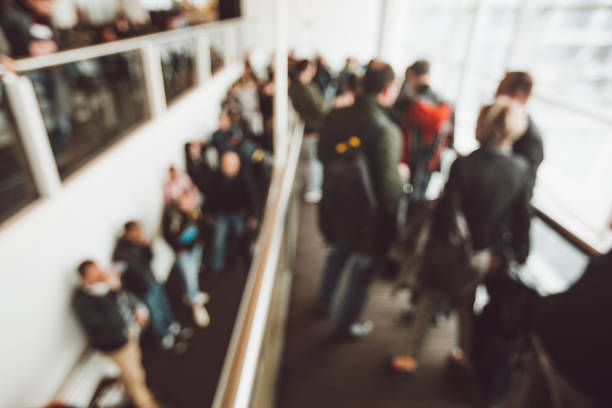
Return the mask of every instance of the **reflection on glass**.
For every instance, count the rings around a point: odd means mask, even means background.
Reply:
[[[224,67],[225,63],[224,55],[222,50],[224,49],[223,44],[222,38],[220,34],[216,34],[211,36],[210,41],[210,51],[211,71],[213,75],[219,70]]]
[[[35,199],[37,195],[25,156],[24,152],[20,143],[13,119],[10,111],[4,90],[0,84],[0,222],[2,222],[27,204]]]
[[[142,62],[138,52],[134,51],[32,72],[28,74],[34,86],[61,177],[64,179],[135,126],[141,123],[149,117]]]
[[[195,45],[193,41],[184,41],[179,43],[169,44],[160,49],[164,80],[166,99],[169,104],[172,101],[186,90],[192,87],[195,83]]]

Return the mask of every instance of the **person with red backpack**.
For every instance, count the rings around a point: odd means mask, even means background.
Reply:
[[[409,166],[411,173],[411,180],[414,190],[412,198],[416,201],[424,200],[432,173],[438,169],[440,164],[441,153],[452,143],[453,129],[453,110],[450,104],[446,103],[433,92],[429,84],[429,77],[430,65],[428,61],[418,60],[407,69],[405,82],[402,88],[402,93],[395,106],[400,113],[400,120],[402,132],[402,148],[401,161]]]

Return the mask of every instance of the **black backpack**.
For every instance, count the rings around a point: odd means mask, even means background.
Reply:
[[[362,144],[362,140],[357,136],[351,136],[334,146],[334,156],[326,163],[323,186],[323,199],[321,203],[322,209],[329,219],[333,233],[358,237],[373,236],[379,204],[374,191],[369,165]]]

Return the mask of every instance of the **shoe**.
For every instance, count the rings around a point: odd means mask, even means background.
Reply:
[[[390,372],[397,375],[406,376],[411,376],[417,371],[418,367],[418,362],[413,357],[405,355],[398,355],[389,357],[388,362],[388,367]]]
[[[368,320],[368,321],[359,322],[353,323],[350,327],[348,332],[338,334],[334,335],[334,340],[339,341],[350,341],[359,339],[364,337],[370,334],[373,330],[374,326],[373,322]]]
[[[315,204],[320,202],[322,198],[322,191],[320,190],[314,190],[310,191],[307,191],[304,196],[305,203],[306,202]]]
[[[184,342],[178,342],[169,350],[168,351],[172,354],[176,356],[184,354],[187,350],[188,348],[188,344]]]
[[[171,334],[177,335],[180,333],[181,329],[180,323],[179,323],[175,321],[170,325],[168,329]]]
[[[194,334],[194,330],[192,328],[188,327],[186,328],[182,328],[178,334],[177,333],[176,338],[180,341],[186,341],[192,338]]]
[[[183,296],[183,301],[188,305],[200,304],[203,305],[208,303],[210,299],[210,297],[208,293],[204,292],[198,292],[194,299],[191,299],[186,295]]]
[[[210,323],[210,317],[205,307],[201,304],[195,304],[192,306],[193,310],[193,316],[195,324],[200,327],[207,327]]]
[[[168,351],[172,349],[176,343],[174,334],[170,333],[169,333],[163,337],[160,343],[160,346],[163,351]]]
[[[374,327],[374,323],[368,320],[367,321],[357,322],[350,326],[350,331],[351,335],[357,338],[360,338],[369,335],[373,331]]]

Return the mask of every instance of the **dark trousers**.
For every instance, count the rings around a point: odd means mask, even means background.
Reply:
[[[344,335],[349,333],[351,325],[358,321],[367,303],[370,286],[377,272],[384,263],[384,256],[380,256],[348,251],[334,246],[329,246],[326,262],[322,272],[318,295],[317,306],[320,312],[328,314],[333,306],[340,281],[345,268],[349,269],[349,281],[337,316],[334,323],[333,332],[337,335]]]

